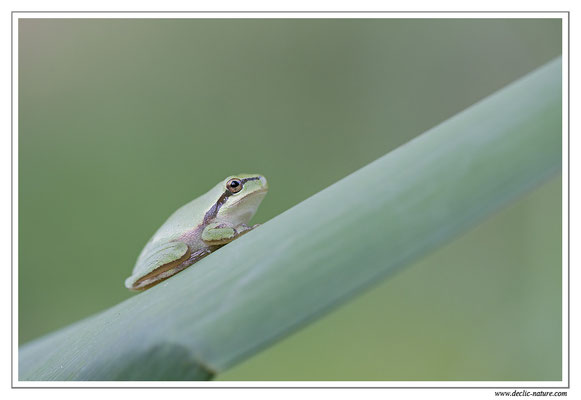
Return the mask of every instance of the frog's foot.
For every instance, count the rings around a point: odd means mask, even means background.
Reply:
[[[258,224],[251,227],[244,224],[239,225],[235,227],[222,223],[212,223],[205,227],[202,233],[202,240],[209,245],[222,245],[228,243],[260,225]]]

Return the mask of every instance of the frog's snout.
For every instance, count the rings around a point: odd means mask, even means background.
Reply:
[[[261,183],[264,188],[264,189],[268,189],[268,183],[267,179],[263,176],[259,176],[259,179]]]

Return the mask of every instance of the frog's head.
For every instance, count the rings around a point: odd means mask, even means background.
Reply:
[[[222,192],[215,205],[216,219],[227,219],[232,222],[240,224],[246,224],[253,216],[268,190],[268,183],[264,176],[257,174],[240,174],[227,177],[222,182]]]

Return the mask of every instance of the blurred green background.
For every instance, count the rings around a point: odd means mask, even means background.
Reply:
[[[333,19],[275,20],[157,19],[26,19],[19,22],[19,282],[19,341],[23,343],[113,305],[133,295],[122,286],[142,246],[171,212],[234,172],[260,172],[268,177],[271,190],[253,221],[262,223],[562,53],[561,48],[561,21],[557,19]],[[559,175],[448,245],[309,326],[218,377],[227,380],[561,380],[561,179]]]

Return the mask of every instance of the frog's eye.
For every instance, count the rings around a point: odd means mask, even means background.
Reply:
[[[229,180],[226,184],[226,189],[232,193],[236,193],[240,191],[243,187],[242,181],[238,178],[234,178]]]

